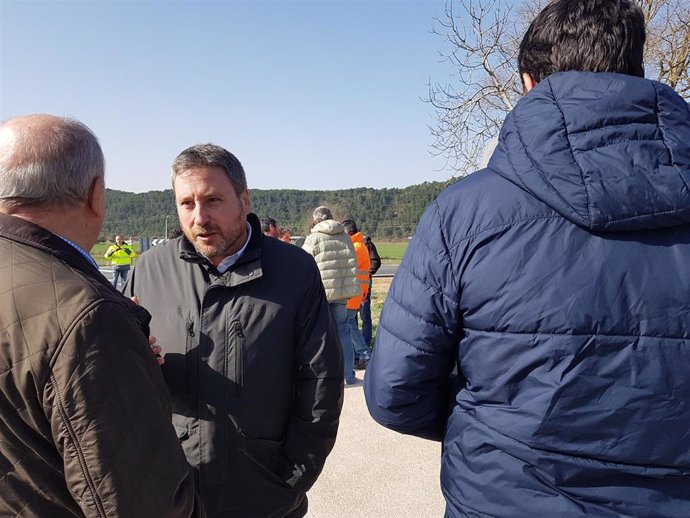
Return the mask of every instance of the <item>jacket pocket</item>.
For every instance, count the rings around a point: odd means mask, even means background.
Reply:
[[[227,389],[229,397],[237,397],[241,395],[243,383],[244,360],[245,350],[245,335],[239,321],[234,321],[229,324],[225,349],[224,376],[231,382],[227,384]]]
[[[283,442],[259,439],[251,439],[244,436],[244,445],[239,450],[263,476],[275,483],[286,488],[292,489],[290,485],[282,478],[283,464]]]

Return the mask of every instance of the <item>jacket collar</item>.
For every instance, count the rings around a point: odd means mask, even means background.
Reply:
[[[252,229],[252,235],[243,255],[222,276],[214,266],[194,248],[184,235],[179,238],[179,255],[180,259],[192,263],[200,264],[211,274],[215,277],[223,278],[223,283],[233,286],[262,277],[261,258],[263,242],[265,238],[261,230],[260,222],[258,218],[255,214],[251,213],[246,217]]]
[[[151,317],[144,308],[136,305],[117,291],[100,272],[76,249],[61,238],[42,227],[21,218],[2,213],[0,213],[0,236],[5,238],[31,247],[53,256],[79,271],[91,282],[112,293],[125,304],[138,321],[144,332],[148,335],[148,323]]]
[[[33,223],[21,218],[6,214],[0,212],[0,236],[4,237],[13,241],[19,242],[50,254],[69,264],[83,273],[95,279],[102,279],[107,282],[97,269],[75,248],[67,243],[64,239]]]
[[[345,233],[344,226],[339,222],[335,220],[329,219],[331,220],[325,220],[315,224],[313,228],[311,229],[310,233],[321,233],[331,235],[333,235]]]

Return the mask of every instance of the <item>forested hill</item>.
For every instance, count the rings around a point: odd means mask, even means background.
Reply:
[[[319,205],[330,206],[338,220],[353,219],[368,233],[377,238],[405,238],[413,234],[418,221],[426,207],[441,191],[455,180],[444,182],[428,182],[404,188],[388,188],[384,189],[362,188],[332,191],[277,190],[250,190],[253,210],[259,217],[269,216],[277,220],[278,224],[291,229],[294,235],[304,235],[309,225],[312,210]],[[132,193],[107,189],[107,209],[106,218],[101,237],[109,238],[118,233],[127,236],[163,237],[168,215],[168,231],[178,226],[172,190],[152,191],[145,193]]]

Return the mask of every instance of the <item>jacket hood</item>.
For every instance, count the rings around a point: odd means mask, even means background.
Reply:
[[[687,103],[667,85],[637,77],[610,73],[564,72],[549,76],[517,103],[506,119],[500,134],[498,146],[488,164],[490,169],[523,189],[574,223],[593,231],[624,231],[667,227],[690,222],[690,109]]]
[[[332,235],[343,233],[345,232],[344,227],[341,223],[335,220],[326,220],[316,224],[311,230],[311,233],[315,233],[317,232]]]

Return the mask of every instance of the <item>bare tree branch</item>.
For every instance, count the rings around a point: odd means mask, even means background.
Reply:
[[[429,128],[433,137],[432,152],[446,158],[446,167],[452,170],[454,175],[462,176],[475,169],[487,141],[497,136],[504,119],[522,94],[522,86],[517,67],[517,54],[520,40],[528,24],[546,4],[547,0],[523,0],[508,5],[499,0],[455,0],[448,0],[442,16],[437,18],[432,33],[439,35],[448,47],[447,51],[439,53],[441,61],[450,64],[453,85],[429,81],[427,101],[435,108],[435,123]],[[647,43],[645,54],[647,76],[668,84],[687,100],[690,100],[690,0],[633,0],[641,7],[647,23]]]

